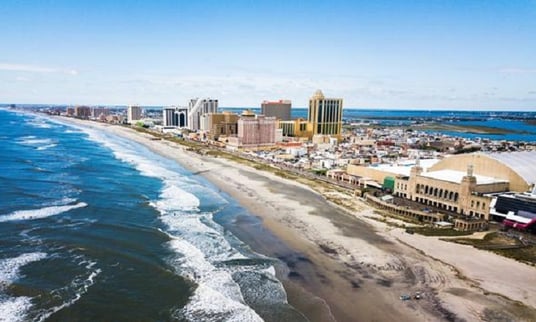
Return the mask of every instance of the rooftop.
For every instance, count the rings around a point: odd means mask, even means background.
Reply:
[[[467,175],[467,173],[462,171],[450,170],[438,170],[440,171],[426,172],[421,173],[421,176],[436,179],[455,183],[459,183],[462,181],[463,177]],[[473,175],[476,177],[477,183],[481,185],[485,184],[502,183],[507,183],[508,180],[497,178],[490,177],[479,175]]]
[[[536,168],[535,164],[536,156],[536,151],[525,151],[523,152],[513,152],[493,153],[485,154],[490,157],[497,160],[502,163],[508,166],[517,173],[523,178],[530,184],[536,184]]]
[[[372,165],[373,168],[382,171],[394,173],[398,175],[409,176],[412,167],[416,165],[416,160],[404,160],[406,161],[401,161],[394,164],[384,164]],[[436,163],[440,161],[439,159],[420,159],[420,165],[423,169],[427,169],[431,167]]]

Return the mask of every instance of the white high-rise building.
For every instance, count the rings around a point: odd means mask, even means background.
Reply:
[[[130,125],[134,121],[140,120],[142,115],[142,109],[140,106],[134,105],[129,105],[127,111],[127,121]]]
[[[189,103],[188,112],[188,128],[193,131],[198,131],[201,127],[201,116],[205,114],[216,113],[218,112],[218,100],[209,98],[203,99],[195,98],[197,99],[191,99]]]
[[[163,126],[167,127],[172,126],[176,127],[183,128],[187,127],[188,117],[188,108],[182,107],[170,106],[172,107],[163,107]]]

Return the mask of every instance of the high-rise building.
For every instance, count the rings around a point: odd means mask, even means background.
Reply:
[[[74,116],[78,118],[88,119],[91,115],[91,108],[87,106],[76,106],[74,110]]]
[[[201,99],[197,98],[195,99],[191,99],[189,103],[188,112],[188,128],[193,131],[196,131],[200,129],[201,121],[201,115],[212,113],[218,113],[218,100],[209,98],[205,99]]]
[[[308,122],[312,124],[312,135],[320,134],[323,135],[336,136],[340,139],[342,128],[342,120],[343,98],[325,98],[321,90],[317,90],[309,101]]]
[[[280,120],[287,121],[291,120],[291,105],[292,105],[290,100],[281,100],[277,101],[264,101],[261,105],[261,114],[270,117],[275,117]]]
[[[273,145],[276,141],[276,117],[267,117],[259,115],[253,118],[251,117],[241,117],[237,123],[238,127],[237,132],[237,136],[241,146],[249,146],[253,145],[257,146],[262,145]]]
[[[66,115],[69,116],[74,116],[75,112],[75,108],[73,107],[67,107],[66,110]]]
[[[95,119],[97,119],[101,117],[102,116],[106,117],[109,113],[109,109],[104,107],[93,107],[91,111],[91,117]]]
[[[188,108],[182,107],[170,106],[172,107],[163,107],[163,126],[168,127],[172,126],[182,128],[187,127],[188,117]]]
[[[142,109],[140,106],[134,105],[129,105],[127,111],[127,122],[130,124],[134,121],[140,120],[142,115]]]

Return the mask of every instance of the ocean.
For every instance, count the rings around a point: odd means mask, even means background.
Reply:
[[[256,253],[231,233],[236,219],[251,216],[232,199],[202,178],[191,173],[175,162],[155,154],[139,144],[89,128],[71,125],[39,115],[0,109],[1,124],[0,133],[0,321],[261,321],[306,320],[303,316],[288,304],[284,288],[274,273],[278,260]]]

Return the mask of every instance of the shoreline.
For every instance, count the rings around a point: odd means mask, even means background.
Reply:
[[[263,244],[245,225],[236,227],[243,230],[242,236],[247,244],[257,244],[257,249],[281,260],[286,267],[278,267],[278,278],[282,281],[291,304],[313,321],[397,320],[401,321],[424,320],[474,320],[501,314],[521,320],[527,320],[536,315],[536,286],[530,287],[522,278],[502,282],[504,272],[515,270],[521,277],[536,273],[536,269],[526,265],[469,247],[441,241],[437,238],[405,234],[401,228],[393,228],[367,217],[378,216],[371,207],[356,199],[351,201],[355,211],[350,212],[328,202],[324,196],[304,185],[224,159],[197,155],[172,142],[151,139],[151,135],[139,133],[128,128],[61,117],[57,119],[69,123],[101,129],[142,144],[158,154],[174,160],[193,173],[198,173],[235,200],[250,213],[260,219],[265,229],[300,256],[289,258],[277,253],[278,248]],[[422,300],[400,301],[399,296],[406,293],[412,294],[419,291],[425,295]],[[521,311],[515,301],[530,305]]]

